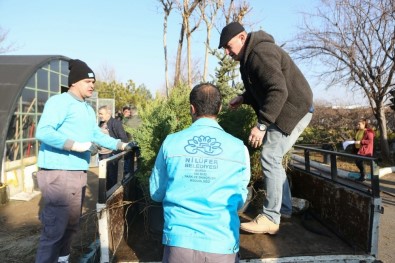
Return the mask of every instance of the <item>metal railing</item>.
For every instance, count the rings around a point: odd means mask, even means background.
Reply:
[[[105,159],[99,161],[99,168],[98,203],[100,204],[104,204],[108,198],[120,186],[125,183],[132,178],[138,168],[138,162],[136,162],[137,158],[137,149],[135,148],[129,151],[124,151]],[[110,163],[114,164],[115,162],[117,169],[117,183],[107,190],[107,174],[108,169],[107,168]],[[129,162],[126,168],[125,166]]]
[[[305,171],[309,173],[313,173],[311,167],[311,153],[316,152],[329,156],[330,164],[329,162],[330,170],[330,174],[331,180],[338,182],[339,181],[338,170],[337,157],[343,157],[348,158],[351,160],[355,160],[359,159],[368,164],[370,171],[371,176],[371,180],[370,184],[371,192],[372,197],[380,197],[379,176],[379,170],[377,166],[377,158],[370,157],[366,157],[358,155],[327,150],[322,149],[308,146],[296,145],[295,144],[294,149],[303,150],[304,154],[304,159]]]
[[[379,170],[377,164],[377,158],[370,157],[366,157],[358,155],[327,150],[308,146],[296,145],[294,147],[295,150],[303,150],[304,160],[304,172],[305,172],[314,176],[319,176],[343,186],[363,193],[371,198],[370,212],[368,240],[368,250],[370,255],[377,256],[378,248],[378,230],[380,214],[384,212],[383,208],[381,205],[379,178]],[[359,182],[351,182],[352,179],[347,177],[340,180],[339,172],[343,170],[338,169],[338,157],[353,161],[358,160],[362,160],[365,164],[367,163],[369,167],[371,176],[370,186]],[[317,152],[323,154],[323,159],[326,159],[330,162],[324,165],[329,165],[330,169],[326,169],[324,173],[320,172],[323,166],[317,165],[316,169],[312,169],[311,153]],[[302,170],[299,165],[293,166]]]

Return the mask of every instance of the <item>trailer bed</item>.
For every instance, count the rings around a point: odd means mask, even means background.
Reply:
[[[324,227],[313,217],[302,214],[295,215],[290,219],[283,220],[281,224],[280,230],[277,235],[256,234],[251,234],[241,231],[240,236],[240,255],[242,260],[255,259],[263,259],[293,257],[327,255],[364,255],[363,251],[348,244]],[[144,216],[139,216],[128,226],[129,232],[119,246],[115,254],[115,262],[161,262],[163,247],[161,243],[161,234],[151,232],[145,227],[144,220]],[[240,214],[240,219],[242,222],[250,219],[252,214],[251,213]]]

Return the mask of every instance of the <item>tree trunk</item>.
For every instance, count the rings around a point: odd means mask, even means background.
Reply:
[[[181,65],[182,51],[183,44],[185,31],[185,28],[184,21],[181,26],[180,35],[177,52],[176,63],[175,73],[174,86],[176,86],[180,83],[181,69],[180,70]]]
[[[191,61],[191,36],[192,35],[188,34],[187,39],[187,59],[188,77],[188,85],[191,89],[192,87],[192,78]]]
[[[206,82],[208,69],[208,58],[210,43],[211,27],[209,26],[207,26],[206,47],[205,48],[204,68],[203,73],[203,81]]]
[[[386,122],[386,118],[383,107],[379,106],[376,113],[376,118],[378,122],[378,126],[380,134],[380,138],[381,154],[383,161],[390,162],[390,154],[388,141],[387,130]]]
[[[167,28],[168,16],[165,12],[164,22],[164,26],[163,41],[164,50],[165,66],[165,81],[166,95],[168,99],[169,97],[169,88],[168,71],[168,66],[167,49]]]
[[[165,63],[165,81],[166,95],[168,99],[169,97],[169,86],[168,67],[168,63],[167,44],[167,34],[168,22],[168,18],[172,9],[173,4],[172,0],[159,0],[161,3],[163,7],[164,15],[163,36],[164,57]]]

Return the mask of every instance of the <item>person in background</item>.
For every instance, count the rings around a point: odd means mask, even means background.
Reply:
[[[122,121],[124,125],[125,123],[129,118],[130,120],[131,114],[131,108],[128,106],[124,106],[122,109]]]
[[[111,136],[112,138],[119,139],[123,142],[128,142],[128,138],[122,124],[122,122],[112,117],[112,113],[108,106],[104,105],[99,108],[98,112],[99,120],[100,118],[99,126],[102,132]],[[109,162],[107,166],[107,182],[106,186],[107,190],[117,183],[118,167],[117,163],[113,162]],[[104,160],[102,159],[108,158],[118,153],[118,151],[114,151],[110,149],[104,147],[99,150],[99,160]]]
[[[237,211],[243,206],[247,195],[247,187],[250,177],[250,164],[248,150],[242,141],[225,132],[219,125],[216,120],[221,107],[221,95],[217,87],[211,84],[203,83],[194,87],[190,94],[190,113],[192,117],[193,124],[184,130],[167,136],[158,153],[150,179],[150,195],[154,201],[163,203],[164,211],[164,220],[163,239],[164,249],[163,262],[173,263],[178,262],[214,262],[221,263],[238,262],[239,240],[239,229],[240,223]]]
[[[371,128],[367,119],[360,119],[357,125],[357,131],[355,137],[355,144],[356,154],[359,155],[368,157],[372,157],[373,155],[374,141],[374,136],[375,136],[374,132]],[[355,162],[356,165],[360,171],[360,175],[358,179],[356,180],[363,182],[365,179],[365,170],[363,162],[364,161],[360,159],[356,159]]]
[[[128,139],[130,140],[134,140],[134,138],[133,134],[137,128],[141,126],[142,122],[139,116],[138,115],[136,106],[132,105],[131,106],[127,106],[123,107],[123,118],[122,123],[126,126]],[[126,163],[127,168],[133,166],[137,161],[137,166],[141,165],[139,164],[141,160],[140,158],[141,154],[140,149],[139,147],[135,147],[134,155],[134,159],[131,152],[127,154],[125,158],[129,159],[128,160],[128,163]],[[130,129],[127,128],[132,128]]]
[[[131,110],[130,106],[124,106],[122,109],[122,124],[127,127],[131,127],[128,124],[128,123],[131,118]],[[131,135],[130,131],[127,131],[127,135],[130,141],[131,140],[133,139],[132,133]]]
[[[95,76],[93,72],[86,63],[80,60],[70,60],[68,82],[69,88],[68,92],[50,97],[46,103],[37,127],[36,136],[40,143],[37,178],[44,202],[44,207],[39,216],[43,226],[36,255],[36,263],[69,262],[70,248],[73,235],[78,231],[87,180],[91,151],[95,151],[93,143],[100,145],[113,150],[124,150],[128,145],[101,132],[96,122],[96,115],[92,107],[86,102],[87,98],[91,97],[94,90]]]
[[[119,139],[123,142],[128,142],[129,140],[125,131],[122,125],[122,122],[113,118],[111,110],[108,106],[105,105],[100,107],[98,111],[98,115],[100,120],[99,125],[103,133],[107,134],[114,138]],[[104,156],[102,155],[100,159],[100,160],[106,158],[110,157],[111,153]],[[99,152],[99,157],[100,155],[100,150]],[[112,150],[109,151],[113,152]]]
[[[127,106],[123,107],[123,124],[131,128],[135,129],[141,126],[141,120],[138,114],[136,106],[132,105],[131,107]]]
[[[116,120],[118,120],[122,122],[123,120],[123,114],[121,110],[118,110],[118,112],[116,112],[115,117]]]
[[[257,123],[251,128],[249,139],[250,147],[257,148],[262,146],[261,161],[264,177],[266,197],[263,206],[263,212],[250,222],[242,223],[240,228],[246,232],[276,234],[279,230],[280,218],[282,212],[288,219],[292,212],[292,202],[290,190],[286,174],[282,164],[283,157],[290,150],[297,139],[310,122],[313,110],[313,98],[312,91],[305,77],[290,57],[280,46],[276,45],[272,36],[263,31],[247,33],[242,25],[237,22],[232,22],[223,28],[220,37],[219,48],[224,48],[227,55],[240,62],[240,71],[246,92],[230,100],[229,107],[235,109],[244,104],[251,105],[257,116]]]

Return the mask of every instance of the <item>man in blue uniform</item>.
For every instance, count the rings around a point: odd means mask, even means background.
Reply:
[[[91,97],[94,90],[95,75],[85,62],[78,60],[69,60],[69,92],[53,96],[47,101],[37,128],[36,137],[41,143],[39,152],[38,163],[39,170],[37,174],[38,183],[44,200],[45,206],[40,216],[43,227],[36,256],[36,263],[69,262],[70,248],[73,234],[78,230],[87,179],[87,172],[91,154],[92,142],[113,150],[123,150],[128,145],[103,133],[97,125],[95,112],[85,99]]]
[[[247,194],[247,186],[250,176],[250,165],[248,151],[242,141],[225,132],[216,121],[217,116],[221,108],[221,95],[218,89],[211,84],[204,83],[194,87],[190,94],[190,111],[193,123],[190,127],[184,130],[167,136],[160,149],[150,179],[150,192],[152,200],[163,203],[164,211],[164,225],[162,242],[165,246],[164,251],[163,262],[227,262],[238,262],[239,240],[239,230],[240,222],[237,212],[244,204]]]

